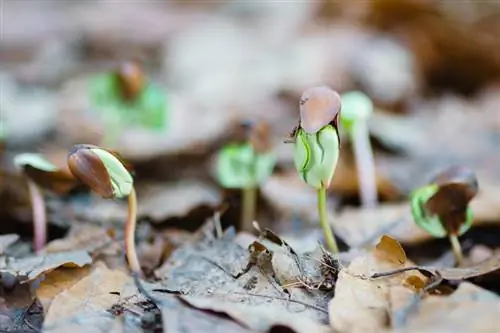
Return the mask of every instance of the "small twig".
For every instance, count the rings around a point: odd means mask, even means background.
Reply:
[[[272,299],[285,301],[303,305],[310,308],[314,309],[323,313],[328,314],[328,311],[325,309],[297,300],[291,298],[287,298],[274,296],[257,294],[252,293],[248,293],[232,292],[234,294],[249,296],[260,297]]]
[[[401,273],[412,270],[416,270],[420,271],[421,269],[421,267],[417,266],[408,266],[410,267],[405,267],[389,271],[371,274],[370,278],[374,278],[385,277]]]

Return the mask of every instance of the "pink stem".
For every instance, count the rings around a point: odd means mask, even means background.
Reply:
[[[46,243],[47,233],[47,224],[45,206],[45,200],[43,195],[39,187],[32,181],[28,179],[28,186],[32,208],[34,231],[34,237],[33,246],[35,251],[38,252],[44,247]]]

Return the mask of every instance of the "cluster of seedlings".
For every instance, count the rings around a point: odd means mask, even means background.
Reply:
[[[331,226],[327,218],[327,191],[334,175],[341,148],[341,126],[347,132],[353,147],[359,178],[362,206],[367,208],[377,206],[377,191],[373,153],[369,142],[367,122],[374,108],[371,100],[361,92],[351,92],[341,95],[326,86],[319,86],[304,91],[299,102],[299,122],[286,142],[293,143],[293,161],[299,177],[306,183],[317,190],[317,205],[319,218],[328,251],[324,250],[322,279],[315,281],[307,279],[301,271],[299,283],[310,288],[331,289],[336,277],[337,264],[331,255],[339,251]],[[16,157],[15,162],[26,178],[33,207],[34,237],[34,248],[37,252],[44,247],[46,240],[46,220],[43,190],[59,194],[67,193],[77,185],[85,185],[104,198],[128,198],[128,216],[125,227],[125,252],[131,272],[140,273],[141,269],[135,248],[134,239],[136,224],[137,203],[131,167],[116,152],[96,146],[85,144],[77,144],[70,150],[67,160],[69,173],[53,165],[38,154],[22,154]],[[462,253],[458,238],[472,226],[473,214],[468,204],[478,191],[477,179],[472,171],[464,167],[451,167],[434,178],[429,184],[411,193],[411,209],[415,222],[434,237],[449,237],[458,263],[462,263]],[[270,177],[276,163],[276,156],[271,143],[269,125],[263,122],[245,123],[237,140],[225,146],[219,151],[216,166],[216,176],[222,187],[242,190],[242,229],[252,231],[256,208],[256,195],[258,187]],[[166,96],[145,77],[140,67],[135,63],[126,63],[115,72],[103,75],[92,81],[92,98],[96,107],[111,118],[119,114],[134,122],[141,113],[141,123],[145,126],[164,128],[165,118]],[[267,264],[273,261],[273,253],[257,240],[250,247],[251,259],[246,270],[255,265],[268,270]],[[264,230],[260,236],[286,249],[293,256],[297,255],[284,241],[268,230]]]

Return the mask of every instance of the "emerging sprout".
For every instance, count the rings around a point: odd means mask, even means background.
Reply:
[[[377,192],[375,166],[373,153],[369,138],[369,134],[367,122],[373,111],[373,104],[369,97],[358,91],[353,91],[341,95],[342,105],[341,121],[343,128],[347,131],[353,147],[356,164],[362,206],[366,208],[371,208],[377,205]]]
[[[341,106],[340,97],[336,92],[325,86],[321,86],[306,90],[300,100],[300,120],[298,125],[292,133],[292,142],[294,142],[294,163],[299,175],[305,182],[318,190],[318,208],[320,220],[329,250],[336,253],[338,249],[332,230],[328,223],[326,215],[326,193],[335,172],[340,150],[340,140],[338,132],[338,122]]]
[[[218,154],[217,159],[216,172],[219,183],[226,188],[242,190],[242,214],[241,221],[243,230],[250,232],[253,230],[252,225],[255,215],[257,196],[257,188],[272,174],[276,161],[276,157],[270,141],[270,129],[268,124],[264,122],[242,124],[239,141],[224,146]]]
[[[68,158],[68,166],[73,175],[84,183],[97,193],[104,198],[123,198],[128,196],[128,215],[125,227],[125,251],[129,266],[132,272],[137,273],[141,272],[140,266],[137,256],[135,246],[135,238],[137,203],[135,191],[133,185],[133,179],[120,156],[113,152],[96,146],[85,144],[78,144],[73,147],[69,153]]]
[[[45,189],[57,194],[62,194],[66,193],[74,187],[77,183],[76,179],[69,174],[58,168],[47,160],[40,154],[23,153],[18,155],[14,158],[14,163],[18,169],[22,172],[27,181],[32,209],[33,215],[34,234],[33,247],[36,252],[40,251],[45,245],[47,237],[47,227],[45,199],[41,189]]]
[[[90,87],[90,98],[93,106],[103,118],[106,125],[107,124],[105,141],[114,141],[119,132],[125,126],[136,126],[138,125],[150,130],[165,130],[167,123],[167,99],[165,93],[155,84],[148,80],[141,67],[138,62],[123,62],[114,72],[102,74],[92,79]]]
[[[478,183],[474,172],[466,167],[460,166],[453,166],[438,174],[429,184],[414,191],[411,195],[411,207],[413,218],[418,225],[432,235],[439,238],[448,237],[450,241],[458,264],[460,265],[463,260],[462,252],[458,237],[471,228],[474,219],[472,209],[467,205],[478,192]]]

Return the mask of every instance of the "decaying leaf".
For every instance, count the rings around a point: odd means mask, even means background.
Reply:
[[[378,280],[371,280],[366,278],[372,272],[376,272],[382,269],[401,267],[405,264],[400,261],[406,257],[400,246],[395,246],[394,240],[388,237],[383,237],[373,252],[354,259],[347,268],[341,271],[335,289],[335,297],[330,301],[329,308],[330,323],[334,329],[340,332],[379,332],[393,325],[393,314],[399,308],[403,307],[412,299],[414,292],[403,285],[404,279],[413,276],[423,281],[427,280],[422,274],[412,274],[402,275],[397,278],[393,276],[388,279]]]
[[[75,224],[65,238],[55,240],[49,243],[44,249],[46,253],[54,253],[73,250],[83,250],[92,253],[97,251],[102,252],[104,251],[108,254],[117,253],[119,249],[116,244],[110,236],[110,232],[104,228],[88,224]]]
[[[13,276],[22,283],[24,283],[32,281],[42,274],[49,272],[59,267],[82,267],[91,263],[92,263],[92,259],[86,251],[70,251],[44,255],[45,256],[36,256],[18,259],[17,258],[1,257],[0,260],[0,273],[4,274],[6,273]]]
[[[71,332],[75,333],[84,332],[101,332],[109,330],[113,325],[114,319],[112,314],[107,312],[120,298],[119,294],[128,282],[133,282],[128,275],[121,271],[111,270],[101,266],[94,269],[92,273],[78,282],[68,289],[55,296],[50,306],[44,322],[43,331],[52,333],[59,332]]]
[[[45,313],[47,313],[51,304],[53,299],[59,294],[67,290],[91,273],[91,266],[85,266],[85,267],[76,269],[62,268],[58,268],[46,274],[45,278],[36,289],[36,295],[39,301],[40,301]]]
[[[6,249],[13,244],[19,239],[19,235],[15,234],[9,234],[5,235],[0,235],[0,255],[4,253],[5,249]]]
[[[462,283],[454,293],[448,296],[429,296],[422,300],[418,311],[409,316],[408,321],[404,326],[399,328],[397,332],[408,333],[433,332],[446,332],[469,333],[492,332],[498,330],[498,315],[500,312],[500,298],[494,294],[469,283]]]
[[[213,305],[215,311],[223,311],[239,322],[245,323],[251,330],[265,331],[273,325],[286,323],[288,327],[296,328],[298,332],[305,332],[313,326],[319,331],[326,322],[326,311],[325,307],[331,294],[316,290],[304,290],[303,285],[298,288],[288,288],[289,295],[274,283],[258,265],[253,265],[245,274],[237,274],[243,271],[249,262],[249,255],[248,251],[236,244],[231,236],[227,235],[220,239],[205,238],[183,246],[174,252],[167,263],[157,271],[156,275],[163,278],[157,288],[181,293],[188,303],[194,302],[194,307],[207,308],[209,303]],[[302,328],[299,323],[309,323]]]

